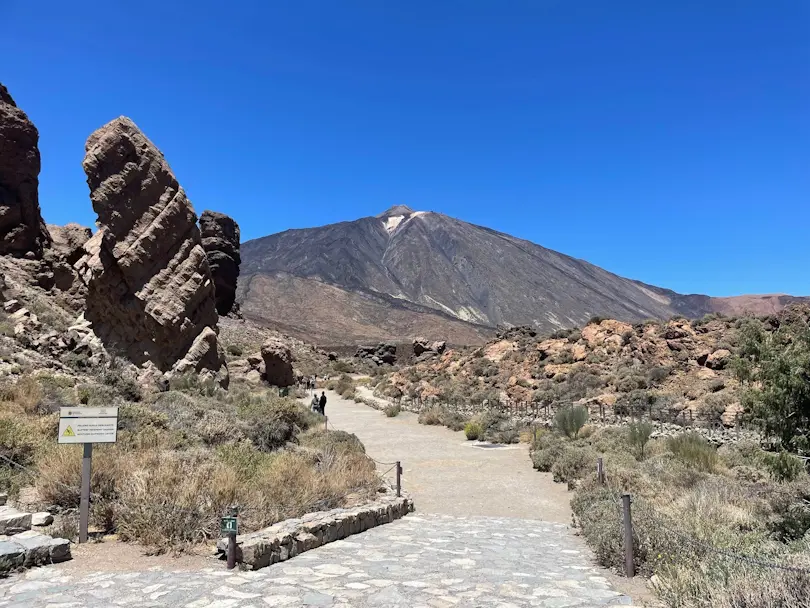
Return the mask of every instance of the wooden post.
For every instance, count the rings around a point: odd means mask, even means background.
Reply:
[[[632,517],[631,514],[631,495],[626,493],[622,495],[623,509],[624,537],[625,567],[625,573],[628,578],[633,578],[635,573],[634,566],[633,543]]]
[[[396,493],[397,497],[401,497],[401,479],[402,469],[400,461],[396,461]]]
[[[597,460],[597,479],[600,485],[605,485],[605,480],[603,464],[603,458],[599,457]]]
[[[90,486],[92,463],[92,457],[93,443],[83,443],[83,450],[82,473],[81,483],[80,504],[80,518],[79,543],[84,543],[88,541],[89,518]]]
[[[236,564],[236,532],[229,532],[228,535],[227,558],[227,569],[231,570],[235,568]]]
[[[325,423],[324,430],[327,431],[328,431],[328,417],[326,416],[324,416],[324,425]]]

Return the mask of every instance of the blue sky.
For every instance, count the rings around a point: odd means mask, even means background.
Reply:
[[[0,37],[1,79],[41,131],[40,202],[48,223],[95,221],[81,167],[85,140],[93,130],[121,114],[130,116],[163,151],[198,212],[211,208],[234,215],[246,240],[290,228],[319,225],[379,213],[395,203],[441,212],[516,235],[594,263],[619,274],[683,292],[722,295],[781,292],[810,296],[810,4],[803,0],[669,1],[546,0],[393,2],[343,0],[282,2],[140,0],[136,2],[0,0],[4,36]]]

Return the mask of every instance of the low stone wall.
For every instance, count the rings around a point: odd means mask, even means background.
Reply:
[[[347,509],[334,509],[329,511],[310,513],[300,518],[286,520],[259,531],[237,536],[237,560],[245,569],[256,570],[278,562],[284,561],[301,553],[383,524],[389,523],[401,518],[414,509],[413,501],[405,496],[397,498],[392,490],[369,504]],[[226,554],[228,541],[226,537],[217,542],[218,553]]]

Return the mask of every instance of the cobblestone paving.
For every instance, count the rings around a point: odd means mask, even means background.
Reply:
[[[147,571],[127,573],[96,573],[77,578],[66,577],[58,568],[39,568],[0,582],[0,606],[11,608],[98,608],[111,606],[195,608],[238,608],[324,606],[442,608],[480,606],[499,608],[533,606],[556,608],[630,604],[630,599],[613,591],[597,569],[590,564],[587,551],[561,524],[527,520],[412,514],[401,520],[303,554],[293,559],[252,573],[211,568],[198,572]]]

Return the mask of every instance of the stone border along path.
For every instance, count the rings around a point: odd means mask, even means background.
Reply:
[[[415,415],[404,413],[393,419],[367,406],[347,401],[330,391],[326,410],[330,427],[356,433],[376,461],[403,461],[403,486],[414,500],[416,512],[399,520],[323,546],[257,571],[226,571],[221,563],[193,571],[141,567],[129,572],[102,572],[74,575],[60,565],[36,569],[0,582],[0,608],[97,608],[113,606],[192,608],[255,608],[271,606],[400,607],[431,608],[488,606],[506,608],[530,606],[557,608],[631,604],[629,597],[616,591],[613,577],[595,566],[589,549],[569,529],[570,514],[566,489],[531,469],[526,446],[493,450],[476,449],[459,434],[443,428],[418,425]]]

